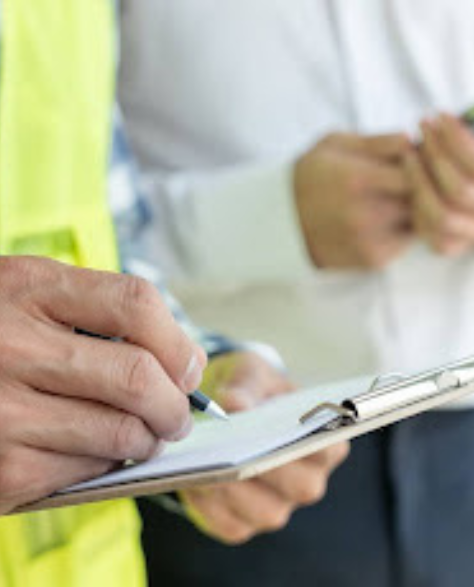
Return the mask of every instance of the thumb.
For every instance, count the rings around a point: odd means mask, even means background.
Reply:
[[[256,407],[265,401],[273,397],[287,393],[295,389],[294,385],[288,380],[286,376],[263,363],[255,366],[255,369],[245,369],[235,375],[233,380],[228,382],[225,391],[222,404],[224,408],[230,412],[249,410]]]
[[[230,413],[250,410],[257,406],[261,401],[261,397],[254,391],[256,390],[246,386],[234,386],[229,386],[223,395],[223,399],[221,402],[221,406]]]

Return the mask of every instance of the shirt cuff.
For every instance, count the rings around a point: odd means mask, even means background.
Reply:
[[[261,166],[257,168],[225,172],[212,180],[198,181],[193,187],[192,210],[196,232],[188,237],[188,248],[191,252],[190,269],[198,280],[226,282],[265,281],[277,281],[295,279],[312,270],[302,234],[294,197],[293,176],[295,166],[293,162]]]

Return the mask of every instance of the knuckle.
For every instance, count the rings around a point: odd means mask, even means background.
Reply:
[[[128,359],[128,363],[126,367],[126,374],[125,378],[126,392],[134,407],[140,407],[145,403],[149,393],[153,386],[157,381],[156,359],[148,351],[140,350],[132,353],[132,357]]]
[[[230,545],[234,545],[236,546],[241,545],[247,542],[251,539],[254,534],[250,529],[245,528],[235,525],[230,525],[223,529],[221,535],[223,540]]]
[[[286,526],[289,520],[290,514],[288,508],[282,507],[275,507],[270,514],[262,522],[262,529],[267,530],[278,530]]]
[[[315,479],[314,479],[298,489],[297,494],[297,500],[300,504],[304,505],[308,505],[319,501],[323,499],[326,493],[327,487],[326,481],[321,474],[318,474]]]
[[[334,447],[333,450],[334,460],[336,464],[340,464],[347,460],[349,456],[351,448],[349,443],[343,443]]]
[[[157,290],[150,282],[142,278],[134,276],[127,276],[123,281],[122,301],[123,305],[128,312],[136,313],[148,308],[157,304],[159,297]]]
[[[145,428],[142,422],[136,417],[129,414],[123,414],[119,419],[114,432],[112,442],[112,451],[116,459],[123,460],[130,458],[130,455],[140,453],[146,439],[145,432]]]

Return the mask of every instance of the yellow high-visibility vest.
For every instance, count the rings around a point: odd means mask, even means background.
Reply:
[[[0,255],[32,254],[46,256],[85,266],[113,270],[117,269],[116,243],[106,198],[107,172],[114,86],[114,19],[112,0],[2,0],[2,18],[0,76]],[[139,537],[140,525],[134,503],[126,500],[0,519],[0,587],[142,587],[146,582]]]

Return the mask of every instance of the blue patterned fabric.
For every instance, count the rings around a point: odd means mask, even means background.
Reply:
[[[149,256],[148,251],[152,250],[150,243],[153,226],[151,207],[140,189],[138,170],[127,141],[120,113],[116,108],[113,121],[113,135],[109,179],[109,200],[114,219],[119,246],[121,263],[124,272],[140,276],[150,281],[156,285],[179,323],[193,339],[201,343],[210,356],[214,356],[242,348],[224,337],[196,327],[189,319],[176,299],[170,294],[165,285],[163,277],[156,263]]]

